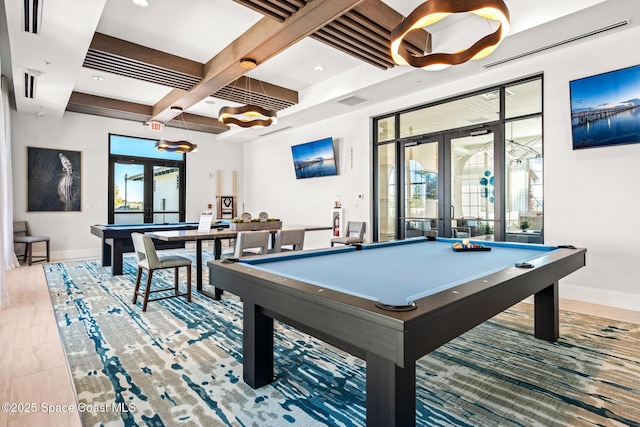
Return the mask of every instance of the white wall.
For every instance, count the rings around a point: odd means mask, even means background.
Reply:
[[[338,194],[345,210],[345,220],[367,220],[367,240],[371,240],[372,173],[370,117],[544,72],[544,113],[545,241],[549,244],[571,244],[588,249],[586,267],[562,280],[561,297],[638,310],[640,306],[640,292],[636,269],[640,256],[636,227],[636,213],[640,211],[640,200],[636,186],[640,179],[640,144],[575,151],[571,149],[569,80],[640,64],[640,49],[633,48],[640,37],[640,28],[632,28],[618,33],[509,63],[452,83],[429,88],[428,74],[421,86],[423,90],[412,95],[370,105],[340,117],[280,132],[241,146],[215,142],[215,136],[193,132],[200,151],[188,155],[187,198],[187,220],[195,221],[206,204],[215,202],[215,170],[225,170],[225,191],[230,191],[231,170],[239,170],[240,208],[256,216],[261,210],[290,224],[330,224],[333,202]],[[54,260],[99,255],[99,239],[89,233],[89,224],[106,223],[107,165],[107,136],[109,132],[142,137],[158,137],[138,123],[66,112],[63,119],[42,119],[12,111],[14,176],[14,218],[30,220],[35,232],[51,236]],[[82,151],[82,212],[26,212],[26,146],[51,147]],[[335,138],[338,150],[339,176],[296,180],[290,150],[292,145],[328,137]],[[329,246],[330,231],[307,233],[306,247]],[[177,138],[178,129],[165,128],[167,138]]]
[[[271,216],[279,216],[287,223],[330,223],[330,209],[338,193],[344,206],[346,220],[367,220],[367,240],[371,240],[372,156],[370,117],[448,97],[539,73],[544,73],[544,168],[545,190],[545,240],[547,244],[571,244],[588,249],[587,266],[562,280],[561,297],[637,310],[640,309],[640,289],[636,267],[640,261],[640,246],[637,241],[636,213],[640,212],[640,200],[636,186],[640,179],[640,144],[576,151],[572,151],[569,94],[569,80],[640,64],[640,49],[630,48],[640,37],[640,28],[633,28],[615,34],[500,66],[470,78],[426,89],[413,95],[375,104],[340,117],[274,134],[245,145],[245,177],[246,209],[252,213],[266,210]],[[339,151],[339,176],[296,180],[289,146],[329,136],[336,138]],[[314,235],[313,245],[327,246],[330,235]],[[428,86],[428,77],[424,77],[424,86]],[[364,194],[364,200],[358,199],[358,194]],[[353,148],[353,167],[350,154]]]
[[[222,191],[231,194],[232,188],[231,176],[233,170],[237,170],[241,178],[243,169],[242,146],[218,143],[214,135],[181,129],[165,127],[162,133],[152,132],[141,123],[68,112],[60,119],[52,118],[38,118],[34,115],[12,111],[12,151],[14,179],[14,220],[29,220],[33,233],[50,236],[53,260],[99,256],[101,247],[99,238],[90,234],[90,225],[107,223],[108,161],[108,133],[156,139],[162,136],[172,140],[187,139],[198,144],[198,152],[187,154],[187,173],[186,220],[198,222],[201,211],[210,203],[216,206],[216,170],[223,170]],[[81,151],[82,167],[81,178],[82,212],[27,212],[27,146]]]
[[[370,236],[371,189],[370,185],[371,167],[371,151],[368,144],[370,137],[367,125],[360,126],[361,121],[368,121],[367,117],[359,114],[344,115],[338,119],[322,121],[305,127],[285,131],[252,143],[245,144],[245,183],[244,192],[246,196],[245,210],[255,216],[263,210],[271,216],[282,219],[286,225],[331,225],[331,213],[335,200],[339,199],[344,210],[343,224],[350,220],[367,222],[367,236]],[[291,150],[291,146],[324,138],[333,136],[339,176],[296,179]],[[315,231],[306,233],[305,240],[305,248],[329,246],[331,231]],[[359,194],[363,195],[362,199],[357,198]],[[352,115],[356,121],[350,120]]]

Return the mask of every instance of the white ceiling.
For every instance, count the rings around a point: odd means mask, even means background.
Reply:
[[[42,27],[39,36],[21,31],[22,0],[1,0],[6,11],[11,63],[16,108],[21,112],[32,113],[47,119],[54,119],[63,115],[72,91],[152,105],[168,93],[171,88],[81,67],[94,31],[200,62],[205,63],[263,16],[230,0],[149,0],[150,6],[143,8],[135,5],[129,0],[43,0]],[[335,102],[355,93],[374,102],[393,95],[397,96],[415,90],[415,81],[428,72],[430,82],[444,81],[448,78],[460,78],[460,72],[443,71],[434,73],[403,67],[383,71],[310,38],[306,38],[292,47],[263,63],[249,73],[249,77],[299,91],[299,104],[281,111],[278,126],[290,126],[297,122],[340,114],[358,107],[344,106]],[[526,30],[535,35],[536,27],[601,3],[611,3],[619,0],[505,0],[511,15],[512,33],[491,57],[498,57],[501,49],[517,38],[512,36]],[[445,46],[454,34],[468,33],[473,26],[487,27],[486,21],[464,15],[445,19],[429,30],[434,33],[434,47]],[[188,109],[196,114],[217,117],[219,108],[233,103],[209,98],[209,103],[201,102]],[[21,78],[25,70],[35,70],[41,73],[37,84],[35,100],[23,97],[24,83]],[[254,138],[266,130],[236,130],[217,135],[220,140],[243,141]],[[384,0],[387,4],[406,16],[423,0]],[[7,74],[6,52],[3,52],[3,73]],[[470,73],[478,68],[465,65]],[[325,71],[315,71],[316,66],[323,66]],[[97,81],[92,76],[102,76],[103,80]]]

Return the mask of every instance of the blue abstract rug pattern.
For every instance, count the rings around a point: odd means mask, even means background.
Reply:
[[[150,303],[146,312],[131,303],[136,270],[134,257],[126,255],[124,276],[114,276],[96,260],[46,264],[44,268],[59,328],[80,403],[90,409],[82,413],[84,425],[127,426],[365,426],[365,362],[276,321],[275,342],[275,382],[254,391],[242,381],[242,304],[236,296],[225,293],[222,301],[214,301],[194,292],[191,304],[181,297]],[[562,311],[560,340],[553,344],[533,338],[532,305],[521,303],[461,336],[419,360],[417,370],[417,426],[640,426],[640,326]],[[172,282],[172,272],[156,271],[154,281]],[[193,251],[180,252],[193,258]]]

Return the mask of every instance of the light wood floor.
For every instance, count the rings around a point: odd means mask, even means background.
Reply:
[[[35,426],[43,427],[52,426],[81,426],[79,415],[75,408],[76,400],[69,372],[57,328],[42,266],[43,265],[23,266],[8,272],[9,293],[11,305],[0,310],[0,403],[16,404],[12,409],[29,409],[17,405],[35,403],[35,412],[12,412],[0,411],[0,427]],[[561,309],[612,319],[640,324],[640,311],[623,310],[599,305],[561,299],[560,305]],[[43,410],[52,406],[54,411],[63,411],[70,404],[74,412],[54,412],[48,414]]]

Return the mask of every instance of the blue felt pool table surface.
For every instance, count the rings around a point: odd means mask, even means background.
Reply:
[[[303,253],[298,257],[289,255],[242,260],[254,268],[321,287],[345,293],[390,305],[405,305],[416,300],[508,268],[515,268],[515,264],[531,261],[558,248],[553,246],[534,245],[499,242],[478,242],[490,247],[491,251],[457,252],[453,251],[453,243],[460,240],[439,238],[435,241],[427,241],[424,237],[377,244],[363,245],[361,251],[351,247]]]

